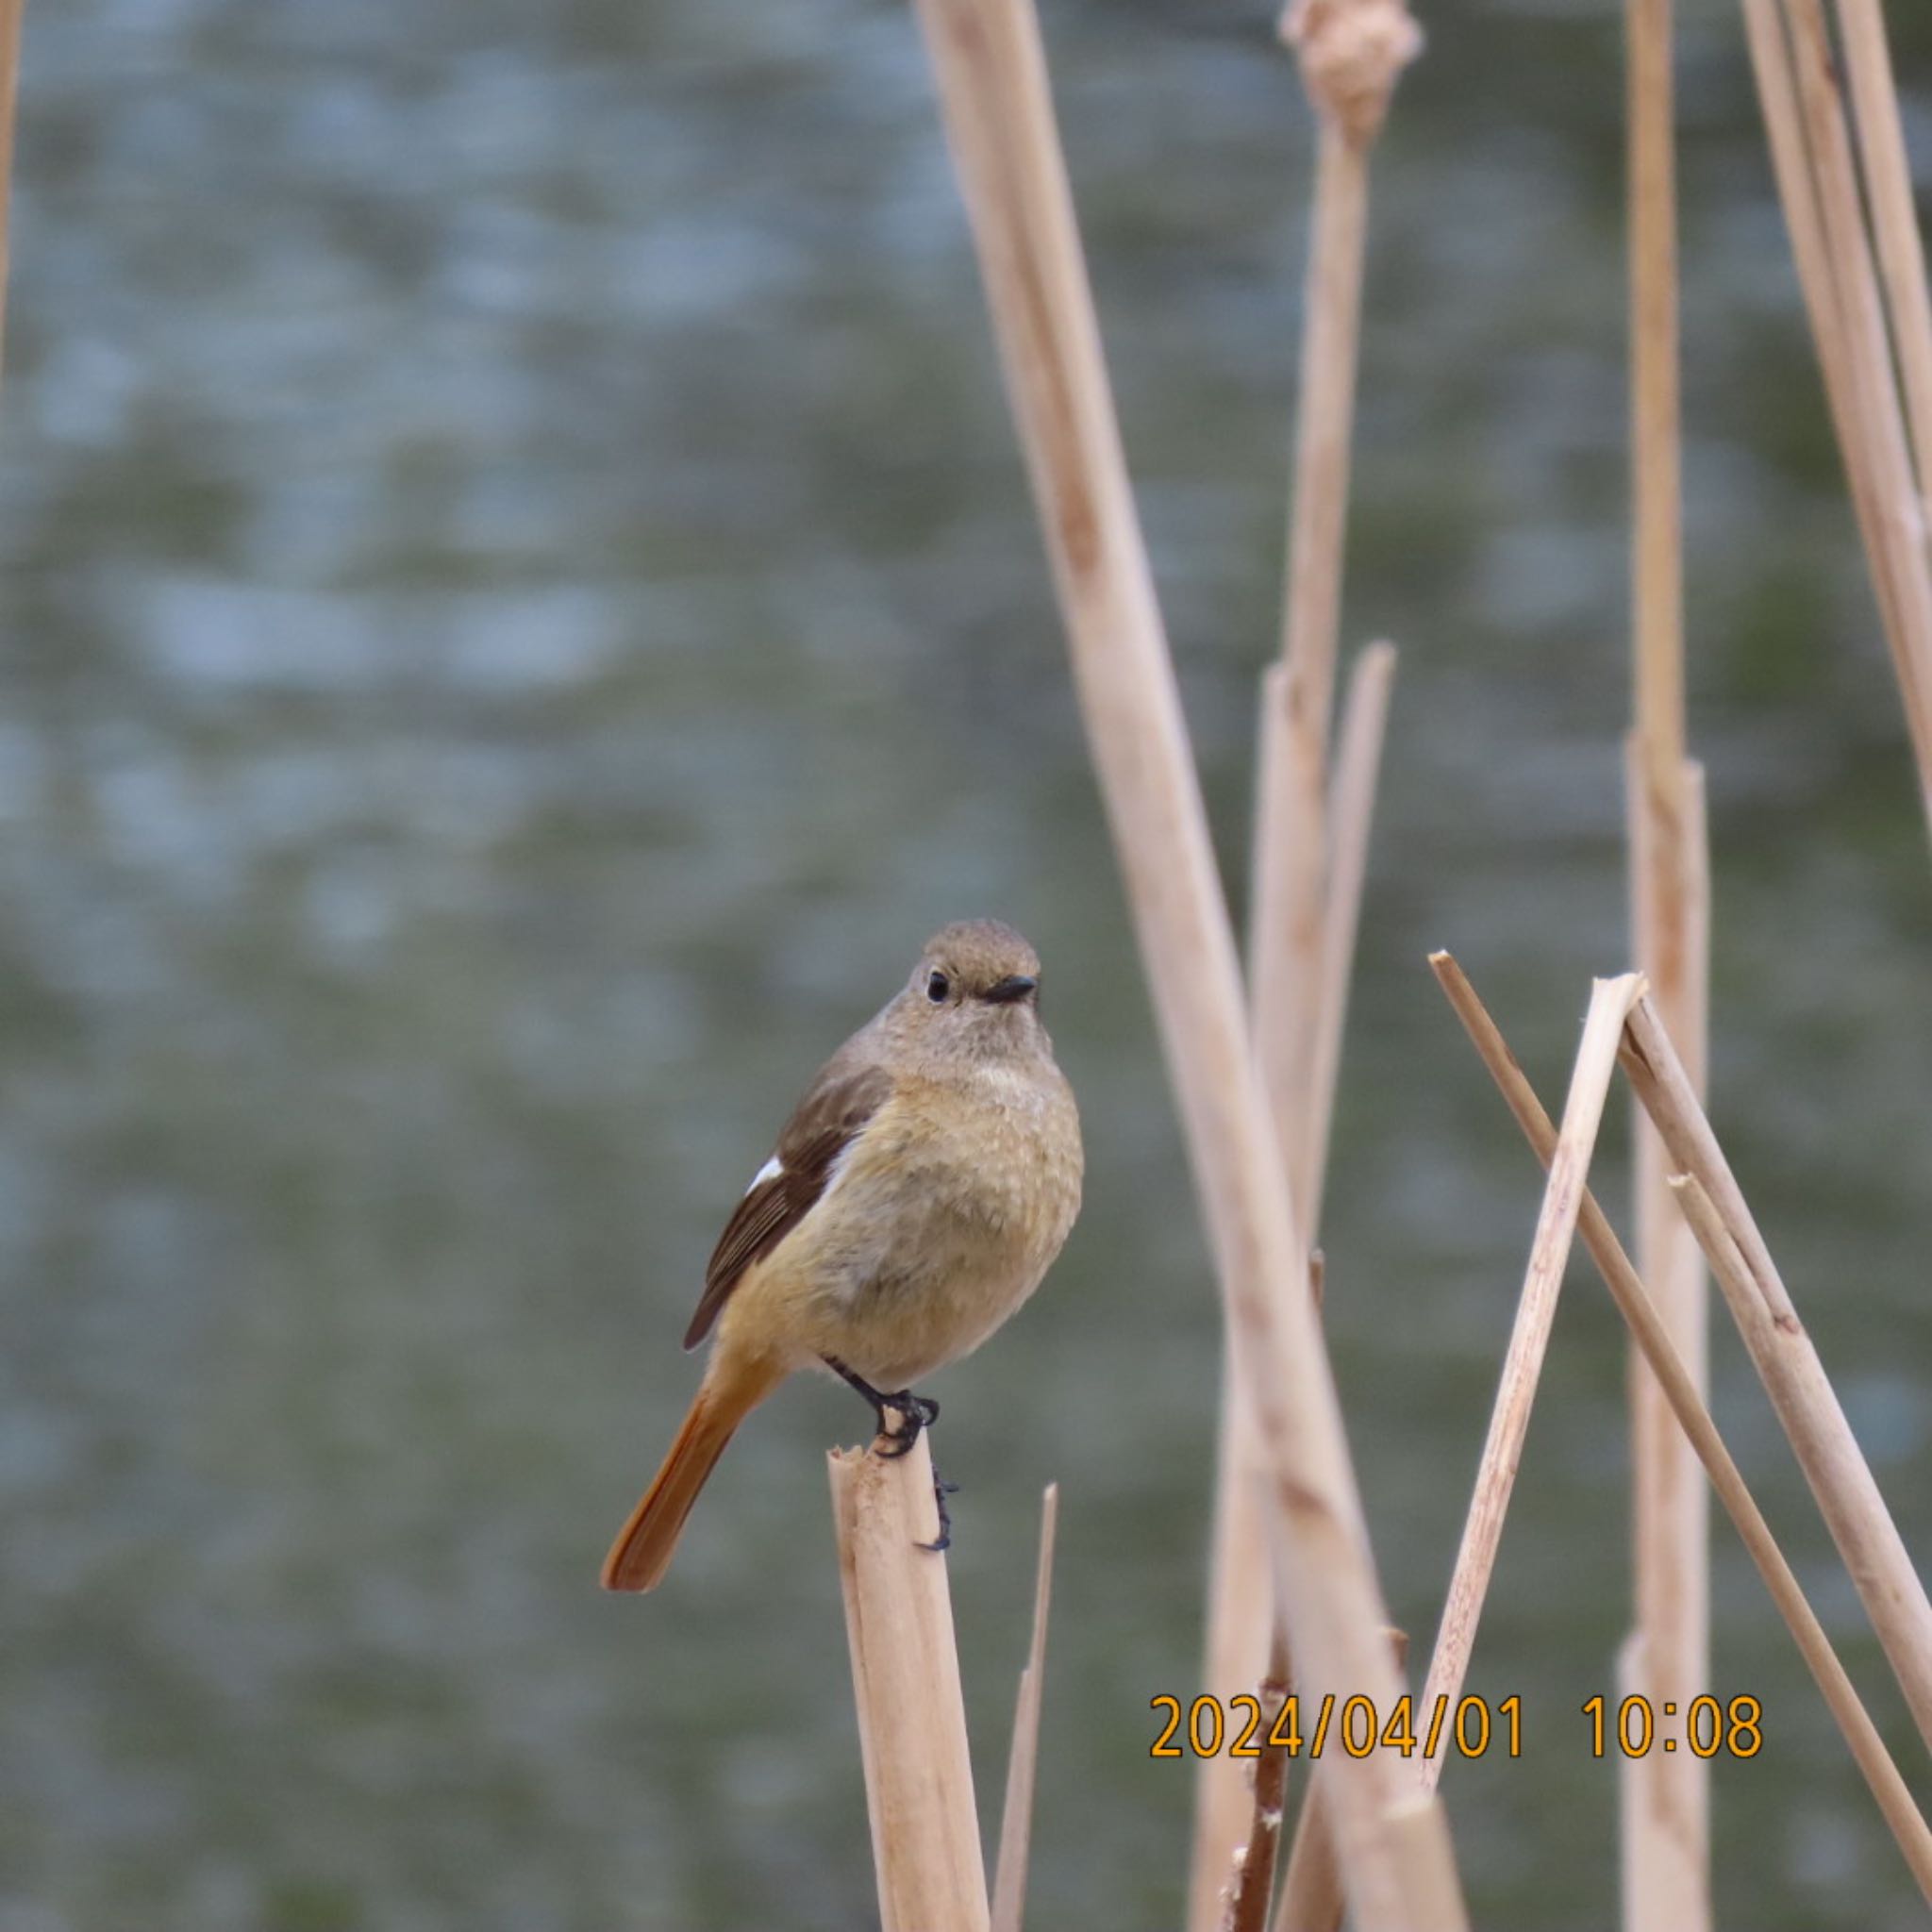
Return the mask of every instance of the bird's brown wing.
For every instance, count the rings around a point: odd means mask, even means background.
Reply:
[[[683,1341],[687,1350],[696,1347],[709,1332],[724,1304],[752,1263],[772,1252],[801,1221],[825,1191],[838,1163],[891,1093],[892,1077],[877,1065],[850,1073],[834,1061],[820,1076],[782,1130],[775,1150],[777,1171],[755,1182],[740,1202],[721,1236],[707,1268],[704,1291]]]

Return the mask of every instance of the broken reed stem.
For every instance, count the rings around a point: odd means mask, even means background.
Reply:
[[[1928,822],[1932,820],[1932,564],[1928,564],[1920,486],[1913,474],[1843,109],[1820,0],[1742,0],[1752,60],[1777,180],[1847,477],[1899,683]]]
[[[1238,1855],[1224,1922],[1227,1932],[1264,1932],[1281,1832],[1286,1796],[1288,1757],[1285,1744],[1265,1743],[1255,1765],[1252,1817],[1244,1847]],[[1263,1739],[1273,1739],[1291,1690],[1287,1645],[1278,1628],[1273,1637],[1267,1672],[1257,1688]]]
[[[1932,1607],[1872,1474],[1668,1035],[1648,1002],[1638,1002],[1626,1023],[1623,1063],[1639,1098],[1660,1132],[1677,1167],[1696,1185],[1679,1189],[1679,1200],[1721,1284],[1731,1311],[1925,1741],[1932,1747]]]
[[[0,374],[4,374],[5,324],[9,263],[9,215],[11,178],[17,112],[19,59],[25,0],[0,0]]]
[[[1311,1246],[1316,1241],[1345,994],[1332,985],[1338,946],[1344,990],[1354,941],[1354,906],[1338,904],[1334,883],[1342,855],[1327,813],[1327,751],[1338,646],[1367,213],[1369,156],[1401,68],[1420,50],[1421,38],[1402,0],[1291,0],[1279,21],[1281,39],[1297,51],[1305,88],[1319,118],[1285,573],[1280,660],[1263,674],[1249,959],[1255,1049],[1296,1222]],[[1226,1697],[1254,1682],[1266,1649],[1274,1608],[1257,1553],[1261,1531],[1252,1474],[1257,1454],[1231,1356],[1224,1367],[1208,1584],[1205,1688]],[[1219,1922],[1224,1875],[1246,1826],[1247,1799],[1239,1766],[1217,1755],[1198,1762],[1188,1923],[1191,1932],[1212,1932]]]
[[[1351,675],[1334,774],[1326,802],[1327,874],[1315,969],[1291,977],[1313,1006],[1312,1070],[1306,1094],[1271,1093],[1276,1132],[1291,1171],[1300,1158],[1299,1182],[1291,1177],[1291,1199],[1307,1202],[1307,1239],[1317,1241],[1327,1151],[1380,759],[1397,654],[1391,644],[1377,641],[1359,654]],[[1242,1409],[1230,1339],[1224,1351],[1209,1581],[1206,1686],[1225,1699],[1256,1680],[1274,1623],[1257,1473],[1258,1453]],[[1267,991],[1291,983],[1277,957],[1282,929],[1278,914],[1257,905],[1262,881],[1279,874],[1271,858],[1272,839],[1292,824],[1294,801],[1271,797],[1269,783],[1297,770],[1288,758],[1270,755],[1269,733],[1286,728],[1286,671],[1277,663],[1264,675],[1262,778],[1256,839],[1257,914],[1250,949],[1250,986],[1257,1041],[1291,1034],[1295,1022]],[[1237,1767],[1219,1757],[1202,1759],[1197,1775],[1192,1912],[1212,1925],[1224,1885],[1213,1863],[1215,1848],[1240,1844],[1246,1796]]]
[[[1043,1684],[1043,1667],[1058,1507],[1058,1485],[1049,1485],[1043,1492],[1032,1627],[1027,1664],[1021,1674],[1008,1771],[991,1919],[991,1932],[1021,1932],[1028,1861]]]
[[[1326,1807],[1324,1782],[1318,1767],[1300,1812],[1271,1932],[1329,1932],[1341,1924],[1346,1903]],[[1387,1633],[1397,1675],[1406,1673],[1408,1657],[1408,1640],[1407,1632],[1392,1626]]]
[[[1707,864],[1701,770],[1686,757],[1678,266],[1674,122],[1673,0],[1625,0],[1632,452],[1634,724],[1626,756],[1629,868],[1635,959],[1678,1036],[1690,1043],[1700,1080],[1707,994]],[[1620,1653],[1631,1683],[1657,1707],[1686,1709],[1707,1688],[1708,1639],[1707,1492],[1690,1449],[1641,1354],[1632,1348],[1629,1369],[1635,1630]],[[1626,1931],[1706,1932],[1710,1924],[1707,1767],[1692,1752],[1626,1759],[1621,1782],[1622,1922]],[[1636,1144],[1638,1248],[1645,1276],[1694,1382],[1705,1381],[1707,1295],[1698,1251],[1671,1202],[1663,1147],[1641,1118]]]
[[[1301,1678],[1310,1690],[1393,1698],[1398,1683],[1376,1636],[1386,1622],[1333,1383],[1305,1277],[1307,1259],[1243,1018],[1239,968],[1144,545],[1133,505],[1054,116],[1037,20],[1027,0],[918,0],[1063,613],[1077,689],[1212,1241],[1240,1375],[1262,1453],[1276,1588]],[[1426,1932],[1466,1924],[1445,1820],[1373,1758],[1335,1766],[1335,1811],[1351,1899],[1364,1932]]]
[[[1461,1693],[1477,1624],[1496,1558],[1597,1136],[1616,1063],[1625,1016],[1642,990],[1640,974],[1595,982],[1542,1203],[1472,1499],[1419,1707],[1433,1712],[1440,1698],[1453,1706]],[[1434,1789],[1442,1759],[1425,1753],[1420,1775],[1424,1789]]]
[[[1657,1309],[1593,1196],[1584,1193],[1578,1233],[1768,1588],[1928,1903],[1932,1901],[1932,1834],[1738,1470]],[[1547,1168],[1557,1148],[1557,1132],[1491,1017],[1452,956],[1439,952],[1429,961],[1444,991],[1538,1158]]]
[[[938,1537],[931,1459],[923,1434],[905,1455],[888,1458],[860,1450],[834,1451],[828,1458],[882,1932],[989,1932],[989,1910],[944,1557],[917,1546]]]
[[[1932,514],[1932,294],[1928,294],[1926,263],[1916,218],[1913,192],[1887,35],[1878,0],[1838,0],[1838,18],[1855,108],[1860,158],[1914,452],[1923,513]]]

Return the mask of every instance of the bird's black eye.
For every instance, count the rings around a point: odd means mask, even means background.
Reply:
[[[950,994],[951,985],[948,975],[943,972],[936,970],[930,973],[926,982],[926,991],[928,999],[936,1004],[943,1003]]]

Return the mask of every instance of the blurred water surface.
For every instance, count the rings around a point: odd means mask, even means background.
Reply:
[[[1048,1292],[996,1345],[938,1384],[947,1465],[965,1484],[953,1561],[983,1801],[993,1812],[1023,1643],[1036,1496],[1064,1488],[1033,1893],[1037,1924],[1160,1927],[1175,1922],[1184,1867],[1188,1774],[1152,1760],[1149,1697],[1191,1693],[1217,1368],[1216,1310],[1141,984],[1066,681],[1063,654],[922,58],[908,17],[864,0],[65,0],[28,8],[8,378],[0,409],[0,1932],[822,1931],[872,1920],[861,1793],[820,1458],[863,1420],[843,1391],[792,1389],[748,1427],[706,1500],[671,1585],[647,1603],[593,1588],[597,1557],[668,1437],[696,1373],[677,1340],[712,1235],[817,1060],[895,985],[924,933],[951,916],[995,910],[1025,927],[1048,959],[1047,1005],[1090,1134],[1090,1205]],[[1585,1003],[1587,977],[1625,961],[1618,741],[1626,713],[1621,76],[1616,11],[1603,1],[1435,8],[1376,162],[1347,635],[1400,641],[1401,659],[1326,1220],[1330,1328],[1387,1588],[1419,1646],[1432,1631],[1538,1198],[1537,1176],[1422,965],[1456,946],[1554,1094]],[[1732,8],[1688,0],[1682,29],[1687,453],[1693,740],[1708,764],[1718,891],[1714,1068],[1722,1127],[1911,1542],[1931,1549],[1932,1312],[1925,1302],[1932,880],[1883,641],[1877,633],[1808,355]],[[1307,172],[1307,116],[1262,8],[1054,2],[1045,12],[1065,130],[1131,450],[1191,717],[1231,876],[1244,852],[1255,675],[1272,645]],[[1612,1924],[1614,1768],[1588,1757],[1582,1699],[1611,1686],[1626,1615],[1622,1335],[1579,1272],[1558,1326],[1473,1689],[1522,1693],[1529,1748],[1449,1773],[1447,1792],[1478,1923],[1542,1931]],[[1774,1928],[1919,1924],[1910,1885],[1726,1528],[1716,1530],[1717,1687],[1763,1698],[1766,1748],[1719,1765],[1719,1887],[1727,1924]],[[1719,1335],[1716,1402],[1910,1775],[1924,1767],[1789,1459],[1729,1335]],[[1892,8],[1922,185],[1932,181],[1932,21]],[[1606,1191],[1621,1206],[1622,1104]]]

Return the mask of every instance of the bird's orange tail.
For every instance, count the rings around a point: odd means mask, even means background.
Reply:
[[[716,1357],[658,1474],[608,1552],[602,1572],[603,1588],[616,1591],[648,1591],[662,1579],[693,1504],[733,1434],[748,1413],[775,1387],[783,1373],[763,1367],[721,1372]]]

